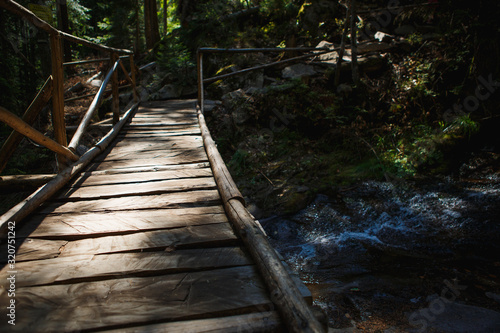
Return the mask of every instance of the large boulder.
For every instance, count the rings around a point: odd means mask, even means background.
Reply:
[[[365,43],[358,45],[358,52],[359,54],[363,54],[373,52],[385,52],[391,49],[392,47],[391,45],[383,42],[367,42],[369,43]]]
[[[242,125],[250,119],[250,115],[248,111],[244,106],[248,104],[246,103],[251,97],[247,95],[243,89],[238,89],[238,90],[228,93],[222,96],[222,101],[224,105],[230,113],[235,124],[238,125]]]
[[[286,79],[293,79],[312,76],[317,74],[317,73],[313,66],[311,66],[303,64],[294,64],[283,69],[282,73],[282,77]]]
[[[151,96],[152,100],[162,100],[178,98],[181,96],[181,92],[179,88],[176,86],[172,84],[168,84],[164,86]]]

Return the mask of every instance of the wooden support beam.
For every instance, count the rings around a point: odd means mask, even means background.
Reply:
[[[135,82],[135,78],[133,79],[131,78],[124,65],[123,62],[120,62],[120,66],[127,80],[130,84],[129,87],[130,85],[133,89],[132,92],[133,94],[134,102],[137,102],[137,92]],[[133,61],[132,63],[131,74],[135,74]]]
[[[244,206],[243,201],[226,167],[211,137],[202,112],[198,109],[198,117],[205,146],[211,165],[223,202],[225,210],[236,231],[249,251],[261,273],[270,292],[271,298],[281,316],[283,321],[290,332],[325,332],[325,328],[318,321],[310,308],[302,297],[299,290],[276,253],[269,243],[259,224]]]
[[[83,60],[68,62],[63,63],[63,66],[78,65],[91,63],[102,62],[106,62],[110,60],[109,58],[103,58],[99,59]]]
[[[35,189],[45,184],[49,181],[55,178],[58,174],[35,174],[33,175],[20,175],[0,176],[0,190],[4,193],[9,192],[13,192],[23,190]]]
[[[119,112],[119,105],[118,78],[118,74],[117,70],[113,70],[111,82],[112,86],[112,106],[113,120],[113,124],[114,124],[118,123],[120,115]],[[111,55],[112,63],[116,62],[121,63],[117,54],[116,53],[112,53]]]
[[[200,108],[202,115],[204,112],[204,94],[203,63],[203,54],[204,53],[199,50],[198,49],[197,56],[197,72],[198,78],[197,82],[198,86],[197,88],[198,92],[197,91],[198,97],[198,104]]]
[[[83,99],[94,96],[98,93],[90,93],[92,94],[88,94],[65,99],[65,102],[68,102]],[[121,90],[126,89],[132,87],[132,85],[128,84],[130,85],[119,86],[118,89]],[[113,91],[109,89],[108,89],[104,91],[105,93]]]
[[[41,133],[26,123],[20,118],[15,115],[2,107],[0,107],[0,120],[8,125],[21,134],[29,138],[39,144],[49,149],[66,158],[75,161],[79,159],[78,155],[74,154],[71,150],[63,146],[57,142],[45,136]]]
[[[53,90],[53,96],[52,123],[54,131],[54,135],[56,142],[63,146],[67,146],[67,141],[65,125],[64,110],[64,89],[63,84],[64,76],[62,62],[63,64],[63,57],[60,34],[56,33],[51,33],[50,38],[52,66]],[[61,171],[68,163],[68,162],[63,155],[58,155],[58,167]]]
[[[115,72],[118,65],[119,59],[114,63],[114,65],[107,74],[101,86],[92,103],[83,118],[77,130],[70,141],[69,148],[75,150],[84,134],[86,129],[90,122],[95,112],[98,108],[105,91],[105,89],[112,76],[113,72]]]
[[[133,91],[134,101],[135,103],[139,102],[138,93],[137,93],[136,74],[136,68],[133,55],[131,55],[129,56],[131,71],[131,78],[133,87]]]
[[[53,86],[52,83],[52,77],[49,77],[32,102],[24,114],[22,118],[23,121],[30,125],[32,125],[39,113],[48,102],[52,95]],[[3,171],[9,159],[12,155],[18,145],[21,141],[23,137],[21,134],[16,131],[13,131],[4,143],[0,151],[0,172]]]

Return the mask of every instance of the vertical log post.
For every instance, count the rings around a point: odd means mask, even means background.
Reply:
[[[112,86],[112,104],[113,120],[113,124],[117,124],[119,121],[120,116],[119,111],[119,102],[118,81],[118,71],[114,69],[111,80]],[[111,60],[113,65],[117,60],[119,60],[119,56],[115,53],[111,53]]]
[[[67,142],[64,112],[64,91],[63,82],[64,78],[63,67],[63,56],[61,44],[61,38],[59,32],[54,32],[50,34],[51,55],[53,86],[53,94],[52,99],[53,103],[52,118],[52,122],[54,133],[55,141],[63,146],[67,147]],[[62,155],[58,154],[57,157],[59,171],[63,170],[68,164],[68,160]]]
[[[204,90],[203,79],[203,54],[199,49],[197,52],[197,64],[198,84],[198,104],[200,108],[202,115],[204,112],[204,96],[203,88]]]
[[[136,68],[133,55],[130,55],[129,57],[130,61],[131,75],[132,84],[133,88],[133,94],[134,102],[137,103],[138,101],[137,89],[136,80]]]

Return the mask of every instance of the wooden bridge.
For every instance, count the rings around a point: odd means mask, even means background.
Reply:
[[[22,227],[15,227],[15,241],[19,243],[15,266],[5,265],[0,273],[2,289],[0,303],[5,312],[11,300],[15,300],[15,326],[9,325],[5,314],[0,322],[0,331],[39,332],[90,331],[115,330],[121,332],[248,332],[277,331],[285,326],[265,280],[270,275],[261,273],[249,249],[235,231],[246,226],[232,224],[225,211],[203,142],[194,100],[164,102],[144,103],[109,148],[94,160],[85,171],[29,217]],[[311,300],[307,289],[295,278],[302,299]],[[9,276],[15,276],[15,297],[9,297],[10,281]],[[252,219],[248,234],[255,233],[258,224]],[[309,322],[303,321],[304,331],[310,330]],[[276,256],[270,251],[264,256]],[[2,253],[9,252],[4,245]]]
[[[0,332],[287,332],[323,332],[324,328],[312,312],[310,293],[297,276],[293,275],[270,245],[258,221],[246,210],[244,200],[232,179],[211,137],[203,116],[203,75],[200,67],[200,97],[198,101],[182,100],[139,103],[135,82],[135,68],[132,52],[97,45],[57,30],[12,0],[0,0],[0,6],[21,17],[49,34],[52,52],[52,74],[21,119],[0,106],[0,120],[15,129],[0,151],[0,171],[23,135],[54,151],[58,156],[59,174],[0,218]],[[75,133],[68,144],[64,116],[63,66],[60,40],[64,39],[110,53],[110,70]],[[108,82],[112,84],[113,110],[113,128],[95,146],[81,156],[76,154],[76,149],[100,103]],[[52,98],[52,120],[54,139],[41,134],[30,125],[40,110]],[[134,93],[134,104],[119,112],[117,68],[121,68]],[[130,73],[120,60],[130,57]]]

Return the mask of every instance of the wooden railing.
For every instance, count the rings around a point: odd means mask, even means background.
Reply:
[[[339,51],[340,48],[329,49],[327,48],[311,48],[305,47],[283,48],[244,48],[240,49],[236,48],[213,48],[203,47],[198,49],[197,54],[197,73],[198,95],[198,104],[203,114],[204,110],[204,85],[210,83],[223,79],[275,66],[298,61],[328,53]],[[204,78],[203,61],[204,59],[203,54],[219,54],[250,53],[267,53],[310,52],[313,51],[315,52],[290,58],[283,60],[256,66],[240,70],[230,73],[208,78]]]
[[[197,53],[198,79],[198,117],[205,148],[208,156],[227,216],[232,223],[235,231],[241,239],[262,274],[267,287],[271,294],[271,298],[282,318],[286,327],[289,332],[314,333],[321,333],[326,331],[309,306],[300,295],[299,290],[287,271],[281,260],[270,244],[265,233],[260,225],[245,207],[245,201],[230,174],[211,136],[203,115],[204,103],[204,84],[230,77],[290,62],[294,62],[327,53],[336,51],[340,49],[306,48],[277,48],[255,49],[234,49],[200,48]],[[307,52],[316,51],[312,53],[245,69],[205,79],[203,75],[203,53],[210,53],[290,52]]]
[[[119,120],[118,67],[120,67],[133,89],[134,102],[138,101],[135,79],[135,68],[133,54],[131,50],[118,49],[96,44],[86,40],[58,30],[39,18],[32,12],[12,0],[0,0],[0,6],[17,15],[49,34],[51,51],[52,74],[47,80],[21,119],[4,108],[0,106],[0,119],[15,130],[3,145],[0,154],[0,173],[4,169],[13,152],[24,136],[49,149],[57,154],[59,172],[68,166],[70,161],[75,162],[79,157],[76,153],[76,149],[102,100],[106,86],[111,81],[113,121],[115,125]],[[63,66],[72,65],[83,63],[98,62],[110,60],[112,65],[92,103],[68,145],[67,138],[67,132],[64,117],[64,79]],[[109,53],[110,58],[85,61],[79,61],[68,63],[63,62],[62,48],[61,44],[63,39],[78,44]],[[54,134],[54,139],[49,138],[36,130],[31,126],[38,114],[51,98],[52,100],[52,122]],[[131,76],[120,60],[125,57],[130,58]],[[119,57],[119,53],[126,56]]]
[[[0,151],[0,173],[4,169],[8,161],[24,136],[56,153],[58,164],[58,175],[41,175],[46,177],[24,177],[28,180],[33,179],[39,184],[40,179],[52,179],[23,201],[0,217],[0,234],[4,233],[8,222],[21,220],[59,189],[105,148],[116,135],[132,112],[138,106],[139,100],[136,87],[136,69],[132,50],[120,49],[100,45],[58,30],[38,17],[26,8],[11,0],[0,0],[0,6],[30,23],[49,34],[50,41],[52,73],[24,114],[21,118],[4,108],[0,106],[0,120],[14,129],[3,145]],[[68,144],[64,112],[64,66],[109,60],[112,65],[86,113],[77,128]],[[76,150],[82,138],[101,102],[109,82],[111,82],[112,107],[114,127],[96,145],[81,156],[77,154]],[[62,39],[104,52],[109,53],[109,58],[105,59],[87,60],[68,63],[63,63],[62,44]],[[125,111],[120,121],[118,68],[120,68],[133,90],[134,105]],[[53,139],[36,130],[32,125],[40,112],[48,103],[52,98],[52,115]],[[130,75],[122,61],[126,57],[130,62]],[[2,176],[0,180],[0,185],[6,177]]]

